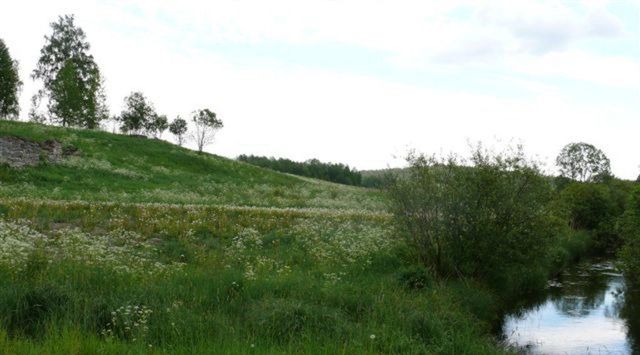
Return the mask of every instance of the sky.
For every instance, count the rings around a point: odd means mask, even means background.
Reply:
[[[531,1],[527,0],[363,0],[179,1],[157,0],[74,0],[44,1],[22,0],[0,4],[0,35],[19,64],[24,85],[21,97],[22,116],[25,120],[36,85],[30,77],[51,24],[61,14],[75,14],[77,25],[83,28],[104,78],[108,104],[113,115],[120,114],[124,97],[134,91],[142,91],[160,113],[188,118],[195,109],[211,108],[225,124],[208,151],[232,158],[244,153],[304,160],[312,158],[344,163],[361,170],[405,166],[404,158],[410,150],[431,154],[468,153],[470,144],[480,141],[499,150],[506,145],[523,144],[527,153],[547,164],[548,171],[553,172],[555,156],[566,143],[585,141],[603,150],[611,160],[614,175],[634,180],[640,172],[640,38],[640,0]],[[167,131],[163,138],[173,140]]]

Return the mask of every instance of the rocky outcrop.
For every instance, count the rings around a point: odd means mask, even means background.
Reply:
[[[0,164],[7,164],[12,167],[18,168],[38,165],[42,160],[51,163],[57,163],[68,156],[78,154],[78,148],[71,146],[63,146],[62,143],[56,140],[48,140],[40,143],[18,137],[10,136],[0,136]]]

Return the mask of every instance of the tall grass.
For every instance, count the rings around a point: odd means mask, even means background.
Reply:
[[[0,222],[1,236],[9,236],[32,247],[20,264],[0,262],[0,280],[4,286],[0,292],[0,350],[10,353],[242,353],[341,353],[345,354],[500,353],[500,349],[488,336],[489,323],[481,319],[485,309],[465,300],[468,293],[484,294],[485,306],[491,303],[492,295],[481,289],[436,282],[415,289],[396,271],[405,265],[403,246],[390,242],[388,221],[356,218],[328,222],[325,218],[290,219],[288,223],[260,224],[245,228],[231,236],[214,237],[219,231],[214,224],[196,234],[176,234],[181,228],[169,229],[160,235],[152,228],[130,236],[147,246],[155,261],[164,265],[181,264],[174,272],[151,272],[143,265],[118,272],[117,265],[93,256],[94,249],[87,249],[83,258],[76,258],[73,253],[54,253],[51,244],[39,244],[41,239],[89,232],[74,231],[77,214],[71,209],[56,214],[53,220],[42,216],[17,222]],[[85,220],[76,226],[95,232],[111,233],[107,228],[121,228],[110,224],[97,226]],[[113,242],[104,248],[135,248]],[[132,226],[139,215],[132,215],[123,225]],[[152,208],[147,214],[158,212]],[[265,220],[261,215],[256,222]]]

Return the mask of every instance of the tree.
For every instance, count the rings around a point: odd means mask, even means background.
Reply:
[[[60,117],[60,123],[64,126],[83,126],[84,106],[82,88],[82,80],[76,66],[72,60],[68,60],[56,75],[55,80],[51,83],[50,102],[50,112],[56,117]]]
[[[101,120],[107,117],[105,98],[102,89],[102,78],[98,67],[94,60],[93,56],[88,53],[90,47],[83,30],[75,25],[73,15],[65,15],[59,17],[57,21],[50,24],[53,31],[52,36],[45,36],[45,44],[41,50],[39,59],[35,69],[32,74],[33,80],[41,80],[43,85],[33,100],[32,119],[40,119],[42,115],[37,112],[37,108],[43,98],[47,98],[49,119],[64,126],[76,126],[88,128],[97,128]]]
[[[610,166],[610,161],[603,152],[592,145],[587,143],[579,142],[581,143],[571,143],[565,146],[556,159],[556,165],[559,167],[561,175],[570,179],[584,182],[591,181],[596,177],[600,178],[609,176],[611,175]]]
[[[186,134],[187,130],[187,122],[179,116],[169,125],[169,131],[177,138],[179,146],[181,146],[184,142],[184,135]]]
[[[146,97],[140,92],[134,92],[124,98],[125,105],[125,109],[121,114],[119,120],[121,124],[120,130],[125,133],[140,134],[144,133],[147,128],[156,115],[155,111],[152,105],[148,103]]]
[[[587,229],[592,230],[597,228],[599,224],[603,222],[613,214],[612,212],[614,207],[607,187],[599,184],[590,184],[573,182],[560,193],[560,199],[565,208],[569,218],[570,226],[575,229]]]
[[[162,115],[154,114],[151,119],[146,126],[146,131],[151,134],[155,138],[161,138],[162,134],[168,127],[168,121],[166,115]]]
[[[253,165],[291,174],[316,178],[343,184],[354,185],[361,185],[362,174],[354,169],[349,168],[349,166],[339,163],[326,163],[322,162],[317,159],[311,159],[304,162],[298,162],[283,158],[276,159],[272,157],[268,157],[240,155],[236,159]]]
[[[0,38],[0,119],[6,118],[13,119],[18,117],[20,108],[19,107],[18,97],[22,86],[22,83],[19,77],[18,62],[12,59],[8,49],[3,40]]]
[[[192,120],[194,124],[194,131],[191,136],[198,146],[198,152],[201,153],[206,145],[213,143],[216,134],[223,126],[223,122],[217,118],[216,114],[208,109],[202,109],[194,112]]]

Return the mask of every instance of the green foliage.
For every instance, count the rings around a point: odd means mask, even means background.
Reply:
[[[198,152],[202,153],[204,147],[214,142],[216,132],[223,127],[223,123],[214,112],[208,109],[200,109],[193,113],[192,121],[194,125],[194,130],[191,135],[198,148]]]
[[[602,185],[586,183],[572,183],[561,192],[560,197],[567,211],[571,227],[575,229],[584,229],[593,230],[611,217],[613,207],[607,187]]]
[[[61,239],[77,234],[76,227],[87,233],[103,233],[125,228],[141,233],[136,239],[157,246],[157,261],[184,260],[182,272],[150,274],[143,268],[132,268],[133,273],[113,273],[106,259],[94,258],[95,248],[84,248],[84,258],[70,261],[48,254],[44,255],[46,268],[36,274],[25,269],[14,269],[11,263],[0,261],[0,281],[5,286],[0,293],[0,313],[14,318],[0,317],[0,353],[74,353],[80,349],[92,353],[144,353],[152,351],[183,354],[206,353],[214,348],[225,353],[357,353],[366,354],[395,353],[412,354],[435,353],[503,353],[489,336],[484,309],[494,308],[492,296],[481,289],[431,283],[428,292],[398,288],[394,268],[376,268],[365,259],[356,259],[349,265],[324,259],[323,255],[350,254],[353,238],[372,239],[373,243],[359,242],[357,251],[383,255],[385,259],[397,258],[389,247],[379,248],[379,235],[362,231],[388,229],[386,220],[334,217],[318,214],[298,216],[285,213],[255,214],[249,210],[241,213],[219,213],[209,207],[201,211],[190,206],[92,204],[81,207],[72,202],[18,208],[20,201],[9,210],[11,217],[23,216],[21,234],[37,227],[39,233]],[[325,231],[324,244],[308,243],[308,232]],[[256,272],[248,276],[235,267],[250,262]],[[279,272],[266,266],[274,263],[290,266]],[[326,278],[330,273],[342,275],[342,279]],[[475,295],[468,302],[463,295],[472,291]],[[396,266],[401,260],[388,261]]]
[[[579,142],[581,143],[572,143],[565,146],[556,159],[556,163],[560,170],[560,174],[565,177],[583,182],[597,180],[605,180],[611,175],[610,166],[610,161],[603,152],[592,145],[587,143]]]
[[[304,162],[296,162],[289,159],[279,158],[280,159],[249,155],[239,155],[237,160],[258,166],[278,171],[296,175],[309,177],[349,185],[360,185],[361,179],[361,174],[347,165],[336,163],[323,163],[316,159],[311,159]]]
[[[51,36],[45,36],[45,44],[40,53],[40,57],[31,77],[42,82],[44,87],[33,97],[32,119],[37,121],[41,120],[37,107],[43,98],[47,98],[50,118],[53,122],[59,123],[64,126],[72,126],[90,128],[97,128],[100,121],[108,117],[102,89],[102,78],[98,67],[94,60],[93,56],[88,53],[90,47],[83,30],[75,25],[73,15],[65,15],[59,17],[57,21],[51,24],[52,32]]]
[[[411,266],[405,267],[398,272],[398,280],[400,284],[404,287],[409,290],[418,290],[432,286],[433,281],[432,277],[427,269],[422,265],[409,265]]]
[[[155,138],[161,138],[162,134],[168,127],[168,121],[166,115],[162,115],[154,114],[151,119],[146,126],[146,131],[151,134]]]
[[[311,337],[318,333],[330,335],[339,335],[344,331],[345,325],[342,314],[339,310],[333,309],[323,306],[319,306],[300,301],[293,299],[267,299],[253,305],[249,311],[249,324],[252,324],[256,333],[268,338],[273,339],[277,342],[288,342],[303,335]]]
[[[621,241],[616,225],[625,208],[625,201],[628,195],[628,186],[619,180],[611,179],[608,184],[582,183],[571,183],[561,192],[559,197],[562,208],[569,221],[569,225],[574,229],[581,229],[589,231],[593,234],[593,247],[601,252],[613,251],[620,247]]]
[[[374,188],[383,189],[389,186],[394,181],[394,176],[403,174],[403,169],[386,169],[382,170],[366,171],[361,171],[361,180],[360,185],[364,187],[370,188]]]
[[[11,289],[4,289],[0,296],[0,308],[4,317],[3,323],[11,336],[42,337],[45,331],[47,323],[54,315],[64,313],[70,298],[57,286],[49,284],[40,284],[34,287],[25,284],[17,285],[13,284],[15,288]]]
[[[4,41],[0,38],[0,119],[13,119],[18,117],[20,109],[18,98],[22,83],[19,77],[18,62],[12,59],[8,49]]]
[[[121,123],[121,127],[120,128],[122,132],[134,134],[141,134],[150,128],[153,128],[155,118],[158,117],[154,109],[152,104],[147,102],[147,98],[140,92],[134,92],[124,98],[124,109],[118,119]]]
[[[504,305],[505,294],[538,289],[552,268],[559,268],[588,249],[592,233],[570,231],[561,213],[549,219],[547,207],[551,183],[520,155],[490,155],[477,151],[472,158],[474,168],[453,161],[414,165],[394,186],[409,208],[408,213],[398,213],[406,232],[424,212],[437,216],[453,216],[453,221],[441,219],[434,225],[450,239],[442,241],[445,273],[462,277],[435,279],[432,265],[414,263],[415,240],[398,238],[391,215],[384,213],[380,191],[303,179],[207,154],[198,154],[165,142],[98,132],[5,121],[0,123],[0,135],[12,135],[36,141],[55,139],[79,149],[80,154],[64,161],[21,170],[0,166],[0,236],[0,353],[159,353],[192,354],[216,352],[228,354],[262,353],[437,354],[491,354],[506,353],[489,333]],[[611,196],[624,194],[624,187],[609,187]],[[503,289],[488,288],[485,281],[504,284]]]
[[[392,184],[389,195],[396,221],[425,265],[441,276],[450,275],[465,275],[478,277],[491,281],[504,277],[509,271],[537,263],[545,255],[553,232],[546,207],[551,192],[549,183],[540,173],[536,165],[526,160],[521,151],[509,154],[490,154],[478,148],[470,159],[471,167],[462,165],[457,159],[437,160],[423,155],[410,157],[410,174]]]
[[[186,120],[182,119],[179,115],[169,126],[169,131],[176,137],[179,146],[182,146],[184,142],[184,136],[187,132],[188,128]]]
[[[619,231],[623,241],[623,245],[619,253],[619,256],[626,276],[634,287],[640,286],[640,186],[636,186],[629,196],[628,208],[620,219],[619,227]]]
[[[555,237],[554,242],[549,252],[549,267],[552,274],[557,273],[576,262],[581,258],[593,254],[594,248],[594,239],[592,234],[587,231],[576,231],[566,230]]]
[[[59,117],[62,126],[81,126],[84,115],[84,108],[86,104],[83,97],[83,83],[76,66],[72,60],[67,60],[64,65],[56,75],[55,79],[51,84],[51,101],[49,110],[55,117]]]
[[[362,175],[361,186],[371,188],[376,188],[383,189],[393,184],[394,180],[398,178],[402,178],[408,175],[410,169],[406,168],[386,168],[388,169],[374,170],[370,170],[360,171],[361,175]]]

